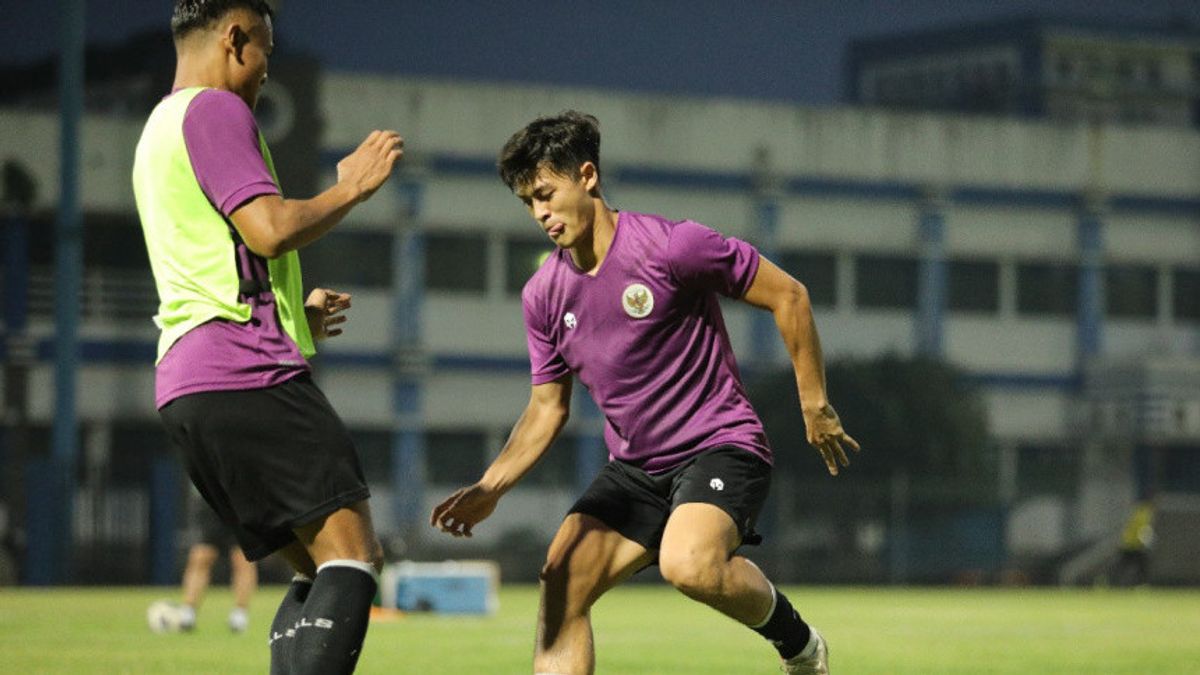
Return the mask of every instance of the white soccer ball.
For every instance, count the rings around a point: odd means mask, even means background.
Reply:
[[[159,634],[181,632],[183,618],[180,606],[176,603],[165,600],[159,600],[152,603],[147,610],[147,622],[151,631]]]

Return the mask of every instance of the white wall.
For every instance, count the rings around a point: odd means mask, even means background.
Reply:
[[[509,234],[538,236],[522,207],[496,177],[422,174],[422,160],[437,153],[491,159],[505,139],[533,117],[573,107],[598,115],[604,134],[603,156],[614,206],[703,221],[735,236],[754,237],[752,196],[733,189],[657,188],[621,179],[622,166],[744,174],[752,168],[758,147],[768,148],[773,169],[785,175],[839,181],[1050,192],[1092,189],[1124,195],[1195,199],[1200,195],[1200,133],[1178,129],[1088,127],[1012,120],[681,98],[499,83],[476,84],[329,73],[320,91],[327,150],[353,148],[371,128],[394,127],[406,135],[408,177],[424,181],[422,227],[482,231],[495,247]],[[1060,376],[1074,371],[1076,331],[1072,320],[1019,317],[1012,308],[1014,262],[1032,259],[1077,260],[1076,215],[1068,208],[949,203],[945,204],[946,252],[951,257],[985,257],[1001,261],[1002,310],[989,316],[947,314],[945,348],[949,359],[975,372],[997,375]],[[917,254],[918,200],[787,194],[780,196],[779,246],[836,251],[845,269],[855,253]],[[526,358],[518,300],[494,288],[480,296],[431,293],[426,300],[422,339],[435,354]],[[425,420],[450,427],[461,421],[507,425],[523,404],[528,382],[522,373],[434,373],[425,394]],[[1200,262],[1200,216],[1112,211],[1102,213],[1107,260],[1169,266]],[[130,167],[142,120],[89,118],[83,122],[83,202],[87,210],[133,211]],[[844,283],[837,308],[819,308],[817,318],[829,358],[914,351],[913,317],[906,311],[857,311]],[[38,208],[52,209],[57,201],[57,121],[53,115],[0,110],[0,156],[23,160],[40,183]],[[147,367],[87,365],[81,375],[81,414],[152,416],[153,376]],[[994,430],[1006,439],[1065,437],[1064,395],[999,389],[988,394]],[[322,383],[351,424],[387,425],[392,410],[388,373],[347,367],[322,370]],[[1200,328],[1162,320],[1109,322],[1105,338],[1109,354],[1200,351]],[[382,353],[392,341],[391,305],[385,290],[354,290],[353,322],[344,337],[327,345],[331,352]],[[348,229],[391,230],[401,223],[399,191],[385,187],[343,225]],[[82,330],[89,338],[154,340],[149,321],[138,324],[89,321]],[[35,418],[50,419],[52,402],[50,367],[35,367],[32,383]],[[726,302],[730,335],[743,354],[748,343],[749,312]],[[54,328],[43,321],[32,328],[36,336],[50,338]]]

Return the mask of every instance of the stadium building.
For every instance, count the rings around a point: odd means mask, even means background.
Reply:
[[[1200,136],[1189,126],[988,116],[861,106],[828,108],[497,83],[470,83],[332,72],[280,58],[259,117],[281,168],[284,192],[303,195],[333,181],[335,163],[373,128],[396,128],[408,139],[403,171],[328,237],[302,253],[306,281],[354,293],[351,323],[317,360],[317,378],[358,439],[375,495],[376,523],[399,555],[463,555],[424,524],[432,504],[481,473],[527,401],[529,380],[518,292],[550,247],[494,173],[494,156],[508,135],[536,116],[575,107],[602,121],[604,188],[614,207],[694,219],[751,242],[809,286],[828,359],[917,354],[951,361],[982,388],[996,448],[996,485],[965,487],[996,493],[994,513],[946,515],[936,537],[913,530],[904,557],[897,559],[905,486],[896,482],[864,495],[848,473],[843,499],[883,504],[848,523],[792,511],[779,483],[764,526],[775,543],[766,560],[790,580],[821,579],[798,561],[837,554],[860,562],[846,581],[947,579],[966,569],[999,569],[1030,560],[1062,560],[1097,542],[1113,541],[1133,501],[1147,493],[1200,495]],[[181,477],[153,409],[154,293],[130,187],[130,167],[145,111],[93,111],[83,121],[82,172],[85,254],[78,376],[80,435],[73,520],[77,557],[90,559],[90,580],[170,582],[175,576],[174,516]],[[6,408],[1,462],[6,506],[26,524],[26,575],[53,545],[38,538],[50,508],[42,502],[54,401],[53,212],[56,204],[58,115],[31,104],[0,109],[0,158],[40,186],[30,207],[6,211],[3,297],[26,299],[6,304],[2,349]],[[600,414],[581,398],[566,432],[546,459],[477,533],[469,553],[522,559],[529,569],[580,487],[604,461]],[[787,365],[769,317],[725,302],[727,325],[744,368]],[[882,70],[859,51],[863,103],[875,101]],[[814,457],[810,481],[822,473]]]
[[[931,110],[1136,125],[1148,124],[1200,127],[1200,30],[1183,22],[1174,25],[1135,27],[1095,21],[1030,18],[946,28],[857,40],[851,45],[846,65],[846,92],[848,101],[892,109]]]

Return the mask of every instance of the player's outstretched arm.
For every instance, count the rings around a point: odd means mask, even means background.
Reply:
[[[569,375],[554,381],[534,386],[527,407],[515,425],[505,446],[477,483],[456,491],[432,510],[430,525],[454,536],[471,536],[473,527],[493,512],[499,499],[523,477],[545,453],[568,419],[572,381]]]
[[[390,176],[396,163],[403,156],[403,139],[395,131],[373,131],[359,147],[337,164],[338,180],[335,185],[310,199],[285,199],[277,194],[264,195],[251,199],[230,214],[230,219],[249,248],[261,257],[275,258],[289,251],[299,249],[320,238],[345,217],[352,207],[370,197]]]
[[[820,452],[830,474],[836,476],[839,466],[848,466],[849,462],[842,443],[859,452],[859,444],[845,432],[836,412],[827,398],[822,351],[807,290],[802,284],[765,258],[760,258],[760,264],[754,280],[743,299],[750,304],[771,311],[790,356],[795,372],[808,441]]]

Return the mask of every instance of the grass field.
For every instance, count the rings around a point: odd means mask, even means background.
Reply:
[[[813,588],[788,588],[790,598],[829,638],[834,674],[951,673],[1200,674],[1200,590],[1001,590]],[[175,589],[0,589],[0,673],[266,673],[267,667],[266,631],[283,587],[265,587],[254,602],[251,633],[233,637],[223,624],[232,600],[225,588],[214,589],[201,613],[197,632],[183,635],[153,635],[145,628],[145,608],[152,600],[170,596]],[[610,592],[594,611],[599,674],[764,675],[777,672],[772,650],[755,634],[663,586],[631,585]],[[358,672],[394,675],[489,674],[529,673],[537,589],[513,585],[502,590],[500,613],[490,618],[410,615],[395,621],[372,623]]]

